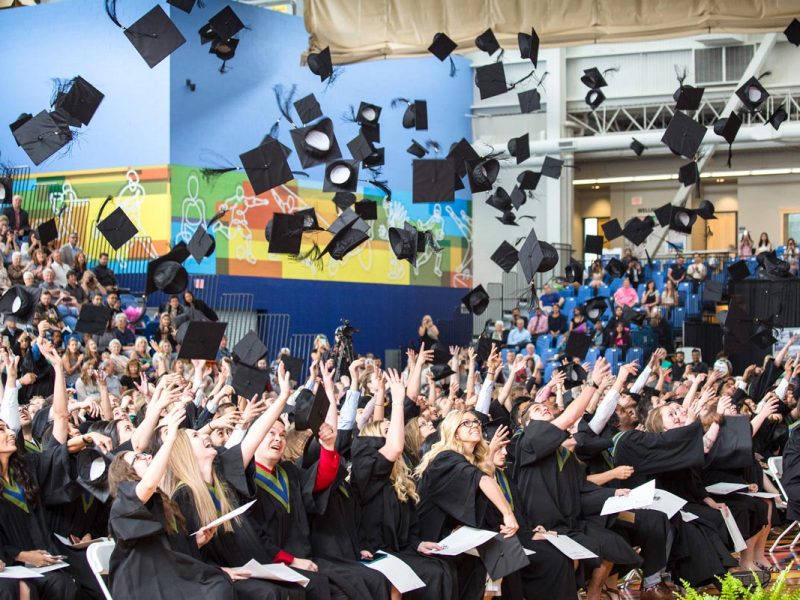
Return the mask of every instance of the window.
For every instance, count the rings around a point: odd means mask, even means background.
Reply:
[[[773,241],[773,246],[783,245],[788,238],[793,238],[796,240],[800,240],[800,213],[783,213],[783,240]]]
[[[696,84],[704,84],[734,82],[738,82],[754,54],[754,45],[738,45],[733,46],[698,49],[694,50],[694,71]]]

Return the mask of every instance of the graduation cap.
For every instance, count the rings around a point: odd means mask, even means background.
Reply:
[[[458,176],[462,177],[468,173],[468,163],[472,161],[480,161],[481,158],[469,142],[464,137],[458,142],[452,145],[447,155],[454,163],[455,170]]]
[[[483,159],[483,158],[467,162],[468,169],[467,173],[470,184],[470,188],[473,194],[479,192],[490,191],[499,173],[500,165],[496,159],[492,158]]]
[[[434,381],[438,381],[449,376],[454,374],[454,371],[450,368],[449,363],[451,357],[445,349],[439,345],[433,347],[433,353],[432,364],[430,368],[432,376]]]
[[[541,178],[541,174],[530,170],[525,170],[517,176],[517,181],[521,190],[535,190]]]
[[[605,239],[609,241],[612,241],[622,236],[623,231],[618,219],[614,218],[606,222],[601,225]],[[603,241],[601,236],[590,236],[594,238],[600,238],[599,247],[602,252],[602,248]],[[602,253],[600,252],[591,252],[587,249],[586,252],[597,254]]]
[[[800,21],[796,18],[794,18],[784,31],[785,36],[790,43],[796,46],[800,46]]]
[[[647,316],[645,312],[638,311],[627,305],[623,305],[623,309],[622,318],[627,322],[636,324],[640,326],[643,324]]]
[[[754,112],[765,102],[769,95],[766,89],[762,86],[757,78],[752,77],[736,90],[736,96],[740,99],[747,110]]]
[[[689,234],[697,218],[695,211],[668,203],[655,210],[655,214],[660,226],[667,226],[672,230],[682,233]]]
[[[605,267],[605,269],[609,274],[613,278],[617,278],[622,276],[626,272],[625,265],[620,260],[614,257],[615,258],[611,258]]]
[[[774,328],[770,320],[765,320],[759,322],[756,326],[754,334],[748,340],[761,349],[771,348],[777,341],[777,339],[774,334]]]
[[[419,232],[410,222],[405,222],[403,228],[390,227],[388,231],[389,244],[398,260],[408,260],[412,266],[416,266],[416,255],[424,250],[426,242],[425,232]]]
[[[624,228],[622,231],[623,236],[636,246],[641,245],[653,231],[653,221],[650,219],[640,219],[637,217],[633,217],[626,223]]]
[[[318,165],[327,163],[335,159],[341,158],[341,152],[334,131],[334,127],[331,119],[325,118],[316,123],[305,127],[292,129],[290,134],[303,168],[308,168]]]
[[[490,301],[490,297],[481,284],[479,285],[462,298],[462,302],[470,312],[476,315],[483,314],[488,306]]]
[[[360,218],[366,221],[371,220],[375,220],[378,218],[377,213],[377,202],[370,200],[363,200],[353,205],[353,209]]]
[[[518,101],[521,113],[525,114],[537,111],[541,109],[541,95],[537,89],[530,90],[526,90],[518,93]]]
[[[526,278],[529,283],[533,280],[535,273],[544,273],[554,268],[558,261],[558,254],[554,247],[546,242],[540,242],[537,237],[534,229],[532,229],[519,251],[519,260]]]
[[[94,496],[101,502],[104,503],[109,499],[110,495],[108,484],[108,469],[114,457],[113,455],[102,453],[97,447],[87,447],[80,451],[76,457],[77,475],[76,480],[79,485]]]
[[[585,103],[593,110],[599,107],[606,99],[605,95],[601,90],[597,89],[589,90],[585,96]]]
[[[15,285],[8,289],[0,298],[0,312],[6,318],[13,317],[19,323],[27,323],[31,321],[34,315],[36,305],[38,301],[38,295],[22,285]]]
[[[595,67],[592,67],[588,69],[584,69],[584,74],[581,78],[581,82],[592,90],[597,90],[608,85],[602,73]]]
[[[483,66],[477,67],[475,73],[475,83],[479,90],[480,98],[483,100],[497,96],[506,93],[508,89],[503,62],[494,62]]]
[[[705,220],[714,220],[718,218],[714,216],[715,208],[712,202],[708,200],[702,200],[699,206],[696,210],[697,215]]]
[[[780,105],[770,116],[768,120],[769,124],[777,131],[782,123],[788,119],[788,114],[786,110],[783,105]]]
[[[568,337],[564,353],[573,358],[576,358],[582,361],[584,360],[589,349],[591,347],[592,341],[590,336],[573,332]],[[584,370],[583,374],[584,380],[586,375]]]
[[[341,260],[344,256],[364,242],[369,238],[368,232],[369,228],[368,224],[353,211],[349,209],[341,214],[328,230],[331,234],[335,231],[334,236],[322,252],[321,257],[328,253],[336,260]],[[346,221],[343,218],[347,214]],[[352,214],[354,218],[349,215]]]
[[[432,43],[428,48],[428,51],[441,61],[446,60],[457,47],[456,43],[444,33],[440,32],[434,35]]]
[[[320,426],[324,423],[330,404],[330,400],[328,397],[323,385],[318,385],[316,393],[306,388],[302,388],[295,399],[295,429],[299,431],[310,430],[315,436],[319,431]]]
[[[512,138],[508,143],[508,150],[510,155],[516,158],[516,164],[520,164],[529,158],[530,156],[529,134],[526,133],[516,138]]]
[[[356,202],[356,197],[354,193],[348,192],[337,192],[333,198],[334,203],[339,209],[343,211],[351,206]]]
[[[327,47],[320,52],[316,53],[310,53],[307,58],[307,64],[312,73],[319,76],[322,83],[333,75],[333,68],[329,46]]]
[[[112,200],[112,196],[108,196],[101,207],[96,224],[97,228],[115,251],[118,250],[138,233],[137,228],[128,217],[121,207],[118,207],[111,213],[101,221],[100,219],[106,205]]]
[[[719,119],[713,126],[714,133],[722,137],[728,142],[729,146],[727,165],[730,169],[731,165],[732,155],[732,145],[739,130],[743,122],[737,113],[733,112],[727,118]]]
[[[408,147],[406,151],[414,156],[418,158],[423,158],[427,153],[428,155],[428,150],[421,144],[415,140],[412,139],[412,144]]]
[[[525,203],[527,199],[527,195],[519,186],[515,186],[512,191],[510,195],[511,202],[515,210],[519,210]]]
[[[233,348],[233,355],[236,361],[243,363],[254,368],[260,359],[266,356],[268,349],[262,342],[258,335],[254,331],[250,330]]]
[[[255,368],[243,363],[236,362],[234,364],[231,384],[237,395],[249,399],[262,394],[266,388],[270,376],[269,371]]]
[[[147,270],[145,295],[160,290],[167,294],[178,294],[187,288],[188,282],[188,273],[182,264],[190,254],[185,243],[179,243],[163,256],[148,263]]]
[[[529,565],[530,562],[517,536],[506,538],[500,533],[496,537],[479,546],[477,550],[481,560],[492,580],[500,579]]]
[[[269,240],[268,253],[287,254],[295,255],[299,254],[302,242],[303,226],[304,219],[302,215],[282,213],[275,213],[271,221],[272,225],[268,241]]]
[[[520,54],[522,59],[530,59],[534,66],[538,68],[538,57],[540,42],[540,40],[534,28],[531,28],[531,34],[529,35],[523,32],[518,32],[518,43]]]
[[[402,120],[402,125],[404,129],[428,130],[427,103],[425,100],[416,100],[412,101],[405,98],[396,98],[392,100],[391,105],[393,108],[401,103],[406,103],[406,108]]]
[[[491,352],[493,344],[492,339],[484,332],[479,336],[475,346],[476,356],[481,362],[485,362],[488,358]]]
[[[195,4],[196,0],[167,0],[167,3],[189,14],[192,10]]]
[[[240,160],[256,195],[263,193],[294,179],[293,175],[287,161],[285,149],[277,140],[271,138],[263,144],[240,155]]]
[[[115,15],[115,0],[106,0],[105,5],[108,16],[123,32],[133,46],[150,68],[154,67],[187,41],[160,5],[157,5],[128,28],[123,27]]]
[[[629,147],[637,156],[641,156],[646,148],[644,145],[635,138],[633,137]]]
[[[412,203],[421,203],[449,202],[454,200],[455,195],[454,182],[456,177],[453,159],[446,158],[442,159],[413,160]]]
[[[364,158],[362,162],[362,166],[366,168],[370,169],[381,166],[385,164],[385,148],[381,147],[382,148],[374,148],[371,154]],[[362,127],[362,131],[366,128]]]
[[[44,222],[37,226],[37,235],[41,243],[45,245],[58,239],[59,235],[55,218]]]
[[[216,356],[228,323],[222,322],[192,320],[188,322],[188,326],[185,331],[178,354],[178,359],[194,359],[210,361],[216,360]]]
[[[13,196],[13,179],[8,176],[0,176],[0,204],[6,204],[10,203]]]
[[[363,126],[377,125],[382,109],[376,105],[362,101],[359,106],[356,116],[356,122]]]
[[[110,320],[113,314],[112,309],[105,305],[96,305],[89,303],[85,303],[81,308],[75,328],[75,331],[81,333],[90,333],[94,335],[101,336],[106,332]]]
[[[354,139],[348,142],[347,146],[353,159],[360,161],[363,161],[372,155],[374,151],[373,146],[361,131]]]
[[[750,276],[750,271],[747,262],[744,260],[740,260],[728,266],[727,270],[732,280],[736,281],[740,281],[745,279]]]
[[[608,308],[608,298],[602,297],[595,297],[586,302],[585,308],[587,321],[588,320],[593,323],[601,319],[603,315]]]
[[[303,124],[305,125],[321,117],[322,115],[321,107],[314,94],[310,94],[294,102],[295,109]]]
[[[17,143],[25,152],[34,164],[38,166],[73,140],[73,134],[68,127],[61,127],[47,111],[42,111],[34,117],[12,124],[13,135]]]
[[[603,236],[593,235],[588,234],[585,236],[584,247],[584,254],[595,254],[600,255],[603,251],[603,245],[604,241]]]
[[[219,212],[208,222],[207,227],[199,225],[192,236],[187,246],[187,248],[197,263],[201,263],[204,258],[211,256],[216,247],[214,238],[208,232],[212,225],[226,213],[228,209],[224,209]]]
[[[323,191],[328,192],[353,192],[357,189],[360,164],[360,160],[348,160],[338,159],[326,165],[324,181],[323,182]]]
[[[693,159],[697,152],[707,132],[706,128],[701,124],[683,113],[676,112],[672,117],[668,126],[661,140],[674,154],[685,157],[689,159]]]
[[[680,167],[678,177],[680,183],[685,186],[690,186],[699,182],[700,178],[699,170],[697,162],[693,161],[687,163]]]
[[[490,259],[507,273],[516,265],[519,260],[519,253],[513,245],[504,240],[491,256]]]
[[[502,212],[509,211],[512,209],[513,204],[510,196],[503,187],[498,187],[493,194],[492,194],[486,199],[486,204]]]
[[[478,49],[485,52],[491,56],[501,48],[491,28],[489,28],[475,39],[475,44]]]
[[[704,94],[705,88],[695,87],[688,85],[682,85],[673,93],[673,98],[676,102],[676,110],[698,110]]]
[[[583,279],[583,267],[581,263],[572,257],[569,258],[569,263],[565,269],[565,278],[568,283],[581,283]]]
[[[545,156],[541,170],[541,175],[547,177],[558,179],[560,178],[564,161],[560,159],[554,158],[549,156]]]
[[[281,355],[280,360],[289,374],[291,381],[299,382],[301,377],[303,376],[303,369],[304,361],[302,358],[294,357],[290,355]]]
[[[721,301],[724,287],[722,283],[714,280],[707,280],[704,285],[702,297],[702,301],[716,303]]]
[[[217,37],[222,40],[229,40],[240,31],[244,29],[244,25],[238,16],[230,6],[226,6],[212,17],[208,23],[210,28]]]
[[[78,75],[71,81],[67,90],[59,94],[55,103],[54,107],[64,111],[78,122],[78,125],[88,125],[104,97],[104,95],[87,81]]]

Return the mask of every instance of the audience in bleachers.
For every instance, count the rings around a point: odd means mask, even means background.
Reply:
[[[746,258],[754,255],[754,251],[755,245],[753,240],[750,235],[748,230],[744,230],[741,237],[739,241],[739,254],[742,258]]]
[[[757,256],[760,254],[767,252],[772,252],[773,248],[768,235],[766,232],[762,232],[759,238],[758,246],[755,251],[755,255]]]

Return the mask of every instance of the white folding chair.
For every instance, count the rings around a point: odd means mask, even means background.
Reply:
[[[774,552],[776,548],[793,548],[800,538],[800,523],[795,520],[780,534],[770,548],[770,553]],[[784,502],[788,502],[788,496],[780,480],[782,473],[782,457],[770,457],[767,462],[769,474],[776,484]],[[779,545],[780,540],[790,532],[794,527],[798,527],[798,533],[794,538],[790,544]]]
[[[103,575],[108,575],[110,557],[115,545],[115,541],[106,541],[104,542],[98,542],[89,546],[86,551],[86,555],[88,563],[97,580],[99,586],[107,600],[113,600],[109,590],[104,581]]]

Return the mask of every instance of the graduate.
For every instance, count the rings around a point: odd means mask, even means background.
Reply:
[[[781,483],[787,495],[788,499],[786,513],[787,520],[800,520],[800,427],[797,426],[800,422],[799,421],[791,428],[789,438],[783,452],[783,470],[781,478]]]
[[[440,438],[423,457],[415,472],[420,479],[416,490],[420,498],[418,509],[420,524],[420,539],[440,541],[460,525],[479,527],[483,523],[488,503],[493,504],[502,515],[502,524],[499,529],[507,538],[516,535],[519,526],[511,506],[494,478],[494,467],[490,460],[488,446],[483,437],[481,421],[477,414],[470,411],[452,410],[443,420],[440,426]],[[457,597],[461,600],[478,600],[483,597],[486,580],[486,569],[478,558],[465,553],[448,559],[457,572],[458,592]]]

